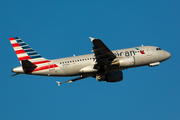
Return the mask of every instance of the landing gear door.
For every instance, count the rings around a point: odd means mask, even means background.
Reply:
[[[146,52],[147,56],[151,56],[152,55],[152,51],[151,51],[150,47],[146,47]]]

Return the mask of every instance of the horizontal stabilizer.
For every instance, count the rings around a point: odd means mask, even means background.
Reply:
[[[17,73],[13,75],[10,76],[12,77],[18,75],[22,74],[21,73]]]

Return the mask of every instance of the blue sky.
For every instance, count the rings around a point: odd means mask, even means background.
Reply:
[[[10,0],[6,1],[1,1],[0,13],[1,19],[0,18],[1,48],[1,60],[0,109],[0,120],[11,120],[13,119],[24,120],[40,119],[47,120],[51,119],[55,120],[59,119],[66,120],[70,119],[81,120],[103,119],[106,120],[113,119],[111,120],[127,119],[150,120],[154,119],[165,120],[180,120],[180,106],[179,102],[180,98],[180,88],[179,65],[177,60],[179,60],[180,28],[180,1],[176,0],[140,0],[136,1],[132,0],[125,1],[119,0],[110,1],[102,0],[77,0],[79,1],[67,0],[66,2],[45,0],[33,0],[29,1],[19,0]],[[115,83],[98,82],[95,78],[89,78],[69,84],[64,84],[58,87],[56,81],[65,81],[71,79],[71,77],[49,77],[22,75],[11,77],[11,69],[20,65],[11,45],[8,38],[18,36],[44,57],[50,59],[60,58],[69,56],[87,54],[91,53],[92,47],[92,43],[88,37],[93,37],[101,39],[111,50],[140,46],[141,44],[157,46],[171,53],[171,58],[156,67],[150,68],[146,66],[142,67],[125,70],[123,71],[124,77],[123,81]]]

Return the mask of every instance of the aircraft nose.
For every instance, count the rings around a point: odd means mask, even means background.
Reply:
[[[168,51],[167,54],[168,58],[172,57],[171,56],[171,55]]]
[[[167,51],[165,55],[168,60],[171,56],[172,55],[168,52]]]

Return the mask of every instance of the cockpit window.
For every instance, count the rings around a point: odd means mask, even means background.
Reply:
[[[156,50],[161,50],[161,48],[156,48]]]

